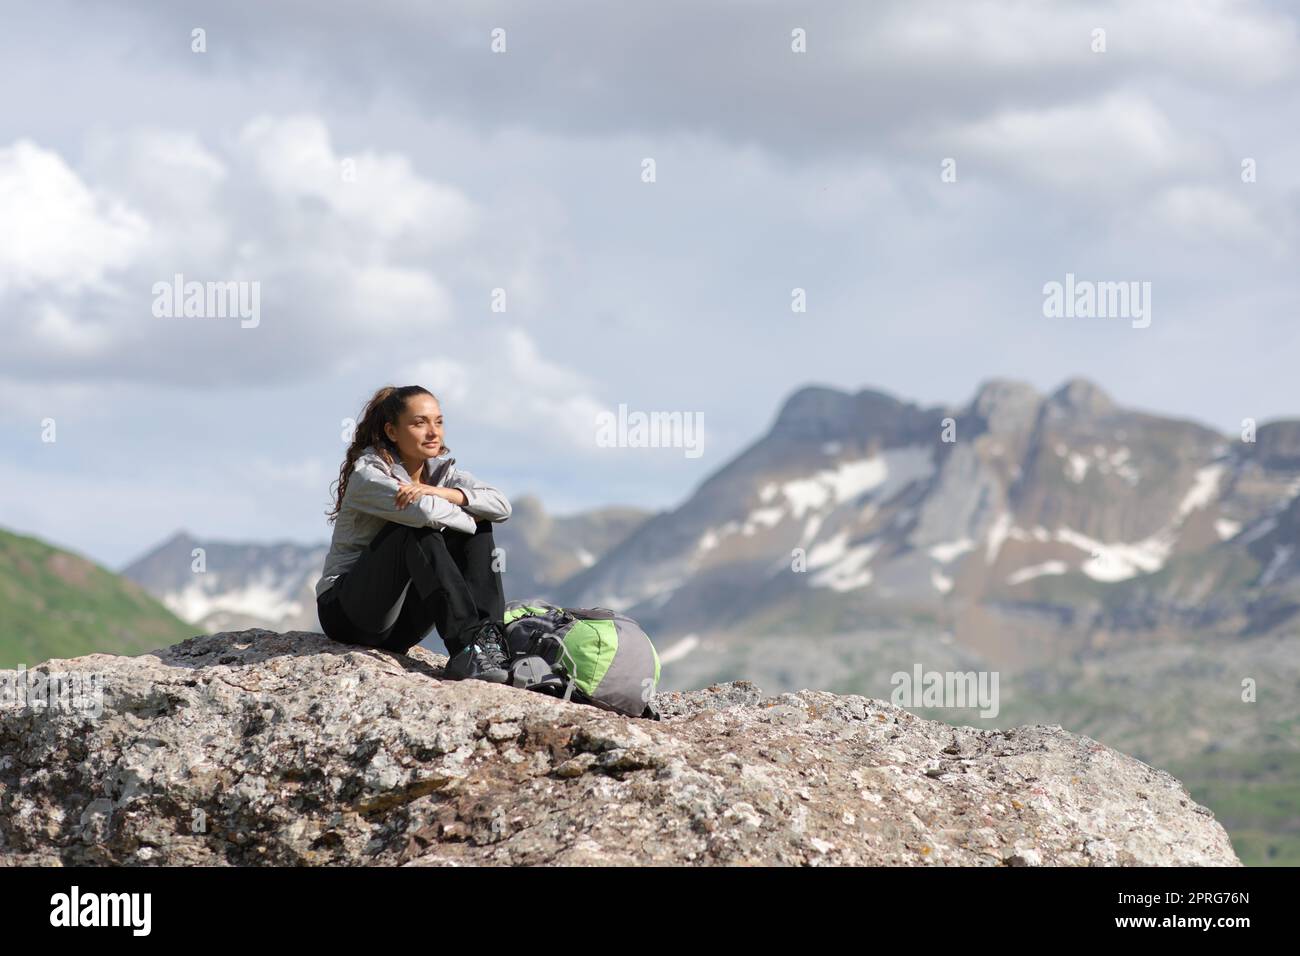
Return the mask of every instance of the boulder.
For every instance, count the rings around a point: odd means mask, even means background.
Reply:
[[[883,701],[808,690],[769,697],[746,680],[656,698],[663,720],[636,719],[502,685],[443,679],[444,658],[417,646],[408,656],[333,642],[318,633],[250,630],[201,636],[141,656],[94,655],[48,662],[36,670],[101,681],[102,701],[78,706],[0,705],[0,864],[559,865],[1239,865],[1223,827],[1169,774],[1054,725],[988,731],[925,720]]]

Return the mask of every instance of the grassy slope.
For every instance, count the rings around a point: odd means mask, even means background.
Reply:
[[[1228,831],[1238,855],[1246,865],[1300,866],[1300,754],[1292,751],[1266,751],[1258,753],[1220,753],[1182,761],[1173,761],[1165,768],[1180,778],[1197,801],[1212,809]]]
[[[195,635],[196,629],[182,621],[136,585],[83,558],[51,546],[37,539],[0,530],[0,668],[14,668],[20,663],[30,667],[51,658],[69,658],[91,653],[134,654],[165,646]]]

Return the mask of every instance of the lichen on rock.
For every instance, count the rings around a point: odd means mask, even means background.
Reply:
[[[405,655],[335,643],[316,633],[250,630],[202,636],[141,656],[92,655],[43,665],[66,672],[99,672],[103,681],[102,713],[0,707],[0,864],[558,865],[1239,865],[1223,827],[1171,775],[1054,725],[990,731],[929,721],[882,701],[809,690],[769,697],[747,680],[659,696],[660,722],[637,719],[501,685],[443,679],[444,658],[418,647]]]

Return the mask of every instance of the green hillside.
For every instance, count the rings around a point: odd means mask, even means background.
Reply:
[[[196,631],[135,584],[85,559],[32,538],[0,529],[0,668],[29,667],[51,658],[70,658],[90,653],[135,654],[162,647],[195,635]]]

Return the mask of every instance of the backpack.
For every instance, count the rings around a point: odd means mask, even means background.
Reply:
[[[660,660],[648,636],[637,622],[608,608],[565,608],[534,600],[509,602],[504,613],[504,629],[512,653],[510,684],[630,716],[661,719],[652,702],[660,677]]]

